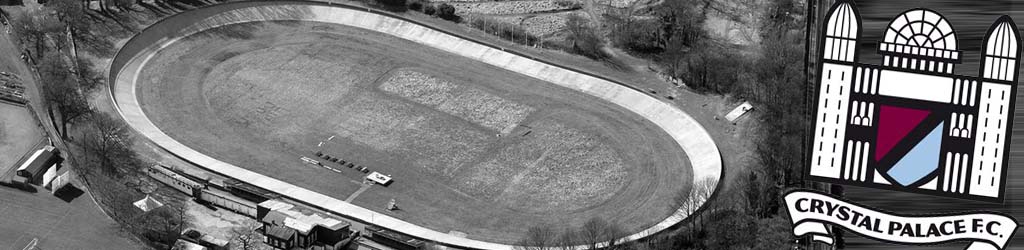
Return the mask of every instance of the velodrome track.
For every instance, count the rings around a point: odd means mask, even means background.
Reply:
[[[432,230],[357,206],[214,159],[184,145],[167,135],[148,119],[142,109],[135,93],[138,74],[147,61],[163,48],[186,36],[205,30],[231,24],[266,21],[307,21],[340,24],[381,32],[476,60],[591,95],[623,107],[644,117],[668,133],[686,153],[693,169],[694,184],[702,180],[718,180],[723,174],[721,155],[715,143],[701,125],[683,111],[643,92],[613,81],[535,59],[430,27],[392,14],[353,7],[311,2],[276,1],[272,2],[241,2],[221,4],[195,10],[169,17],[149,27],[125,44],[110,65],[111,95],[118,111],[131,127],[161,147],[179,157],[210,170],[278,193],[289,198],[359,221],[384,227],[420,238],[452,246],[479,249],[512,249],[513,246],[463,238]],[[680,222],[688,216],[687,211],[679,209],[671,216],[647,229],[620,239],[624,241],[634,240],[654,234]]]

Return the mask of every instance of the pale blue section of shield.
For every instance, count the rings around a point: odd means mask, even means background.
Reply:
[[[916,182],[934,171],[939,167],[939,163],[941,144],[944,127],[944,123],[940,123],[937,127],[932,130],[927,136],[916,145],[888,171],[889,176],[893,178],[900,185],[906,186]]]

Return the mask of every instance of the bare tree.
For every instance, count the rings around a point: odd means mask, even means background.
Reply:
[[[706,20],[706,13],[711,1],[705,0],[675,0],[673,1],[664,1],[657,12],[662,21],[666,24],[665,28],[668,39],[678,39],[687,46],[691,46],[708,37],[703,27]]]
[[[556,242],[556,233],[547,225],[541,225],[528,228],[524,238],[519,243],[517,248],[521,250],[554,250]]]
[[[567,20],[564,28],[567,32],[566,40],[570,42],[570,46],[572,52],[594,59],[603,59],[609,56],[602,51],[603,41],[597,34],[589,24],[589,20],[577,14],[570,14]]]
[[[675,250],[675,249],[672,243],[671,235],[667,234],[657,234],[646,238],[643,240],[635,242],[632,245],[634,250]]]
[[[576,250],[575,247],[579,241],[579,233],[571,229],[567,229],[561,233],[555,240],[555,244],[554,245],[558,247],[552,249],[567,250]]]
[[[705,90],[708,89],[713,77],[717,65],[713,65],[713,54],[702,49],[695,52],[695,53],[688,56],[685,68],[686,72],[683,76],[686,83],[690,85],[690,87],[701,90]]]
[[[664,52],[659,57],[660,64],[667,68],[669,76],[678,77],[684,72],[685,63],[687,60],[687,56],[690,51],[690,47],[683,42],[681,38],[672,37],[672,38],[667,39]]]
[[[16,12],[10,19],[12,29],[19,39],[19,43],[26,49],[33,60],[38,59],[40,55],[44,53],[46,49],[45,43],[47,38],[46,34],[54,32],[59,32],[64,29],[64,25],[54,18],[47,18],[47,16],[33,15],[26,12]]]
[[[155,228],[166,237],[163,241],[169,246],[168,249],[173,248],[174,243],[180,238],[185,228],[186,228],[191,224],[188,216],[186,213],[186,208],[184,204],[176,204],[172,203],[165,206],[167,213],[158,213],[164,221],[162,221],[162,227]]]
[[[87,59],[78,58],[77,62],[78,67],[76,70],[75,74],[80,87],[82,90],[87,92],[93,90],[97,88],[102,84],[104,77],[101,73],[93,70],[95,66],[93,62]]]
[[[558,234],[548,226],[537,226],[529,228],[524,238],[518,242],[517,250],[571,250],[594,249],[604,249],[608,250],[619,249],[628,249],[626,245],[618,245],[616,241],[619,237],[626,235],[625,231],[617,225],[600,218],[593,218],[576,228],[567,228],[562,233]]]
[[[601,218],[597,218],[595,217],[584,223],[577,234],[582,242],[579,243],[587,249],[616,249],[620,248],[616,241],[618,238],[626,235],[625,231],[615,223],[611,223]]]
[[[682,190],[676,193],[672,199],[672,203],[678,210],[682,210],[685,216],[689,216],[693,214],[698,208],[698,204],[695,204],[690,197],[693,192],[692,186],[690,190]]]
[[[191,218],[186,212],[187,208],[183,200],[170,199],[165,201],[164,206],[152,210],[132,217],[122,225],[128,230],[137,233],[153,247],[160,249],[174,249],[175,242],[182,236],[183,231],[191,225]]]
[[[583,242],[580,242],[588,249],[596,249],[599,245],[606,237],[606,231],[609,226],[607,222],[599,218],[592,218],[583,224],[578,234]]]
[[[68,133],[67,125],[94,112],[89,105],[83,92],[78,86],[77,81],[73,75],[70,67],[59,54],[53,53],[42,56],[39,62],[38,70],[41,77],[43,97],[48,109],[50,116],[53,117],[55,111],[59,113],[62,137],[67,138]]]
[[[127,125],[122,121],[105,114],[95,114],[91,120],[91,126],[84,131],[79,144],[88,152],[91,159],[98,164],[106,173],[113,174],[128,173],[134,171],[139,164],[135,161],[134,154],[130,147],[130,134]]]
[[[716,190],[718,178],[709,177],[696,181],[688,192],[679,192],[673,199],[673,203],[678,207],[685,212],[690,228],[690,238],[695,237],[697,231],[704,226],[702,219],[703,215],[714,209],[707,209],[700,211],[701,207],[709,207],[709,200]]]
[[[238,245],[242,250],[256,250],[262,243],[261,236],[256,230],[262,226],[258,221],[252,220],[247,220],[246,224],[242,226],[238,227],[232,228],[233,239]]]
[[[678,209],[683,211],[683,216],[686,216],[686,222],[689,226],[690,234],[691,237],[696,236],[692,233],[695,226],[696,218],[695,214],[702,203],[698,201],[696,189],[696,184],[688,190],[682,190],[676,193],[676,194],[673,198],[673,205]]]
[[[704,201],[711,198],[717,189],[719,179],[716,177],[706,177],[706,178],[699,180],[696,184],[697,189],[699,197]]]

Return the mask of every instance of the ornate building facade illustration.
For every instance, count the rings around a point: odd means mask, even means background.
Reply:
[[[951,23],[941,15],[928,9],[911,9],[895,17],[884,31],[883,40],[878,42],[877,53],[883,58],[880,66],[858,62],[858,48],[862,31],[860,17],[853,3],[840,0],[833,5],[827,16],[819,42],[821,65],[815,115],[810,164],[807,175],[812,179],[844,184],[866,186],[979,200],[1002,201],[1008,162],[1008,152],[1021,51],[1020,36],[1014,23],[1008,15],[998,18],[988,29],[981,48],[980,72],[978,76],[954,75],[954,67],[961,62],[962,51],[958,50],[957,37]]]

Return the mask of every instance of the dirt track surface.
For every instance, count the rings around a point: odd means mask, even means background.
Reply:
[[[396,182],[388,187],[374,186],[354,199],[354,204],[442,232],[457,231],[469,234],[467,238],[514,244],[528,227],[544,225],[558,229],[578,226],[595,217],[623,226],[624,233],[637,233],[675,212],[674,196],[689,189],[692,174],[684,153],[661,129],[641,117],[613,104],[544,82],[388,35],[340,25],[306,22],[268,22],[233,25],[205,31],[164,48],[140,72],[137,94],[148,117],[168,135],[207,155],[342,200],[359,189],[363,173],[328,162],[341,173],[302,163],[298,158],[320,151],[395,177]],[[500,119],[474,113],[471,109],[485,103],[497,105],[486,113],[526,113],[521,119]],[[382,209],[391,198],[398,200],[401,210],[392,212]],[[427,84],[409,78],[430,78]]]

